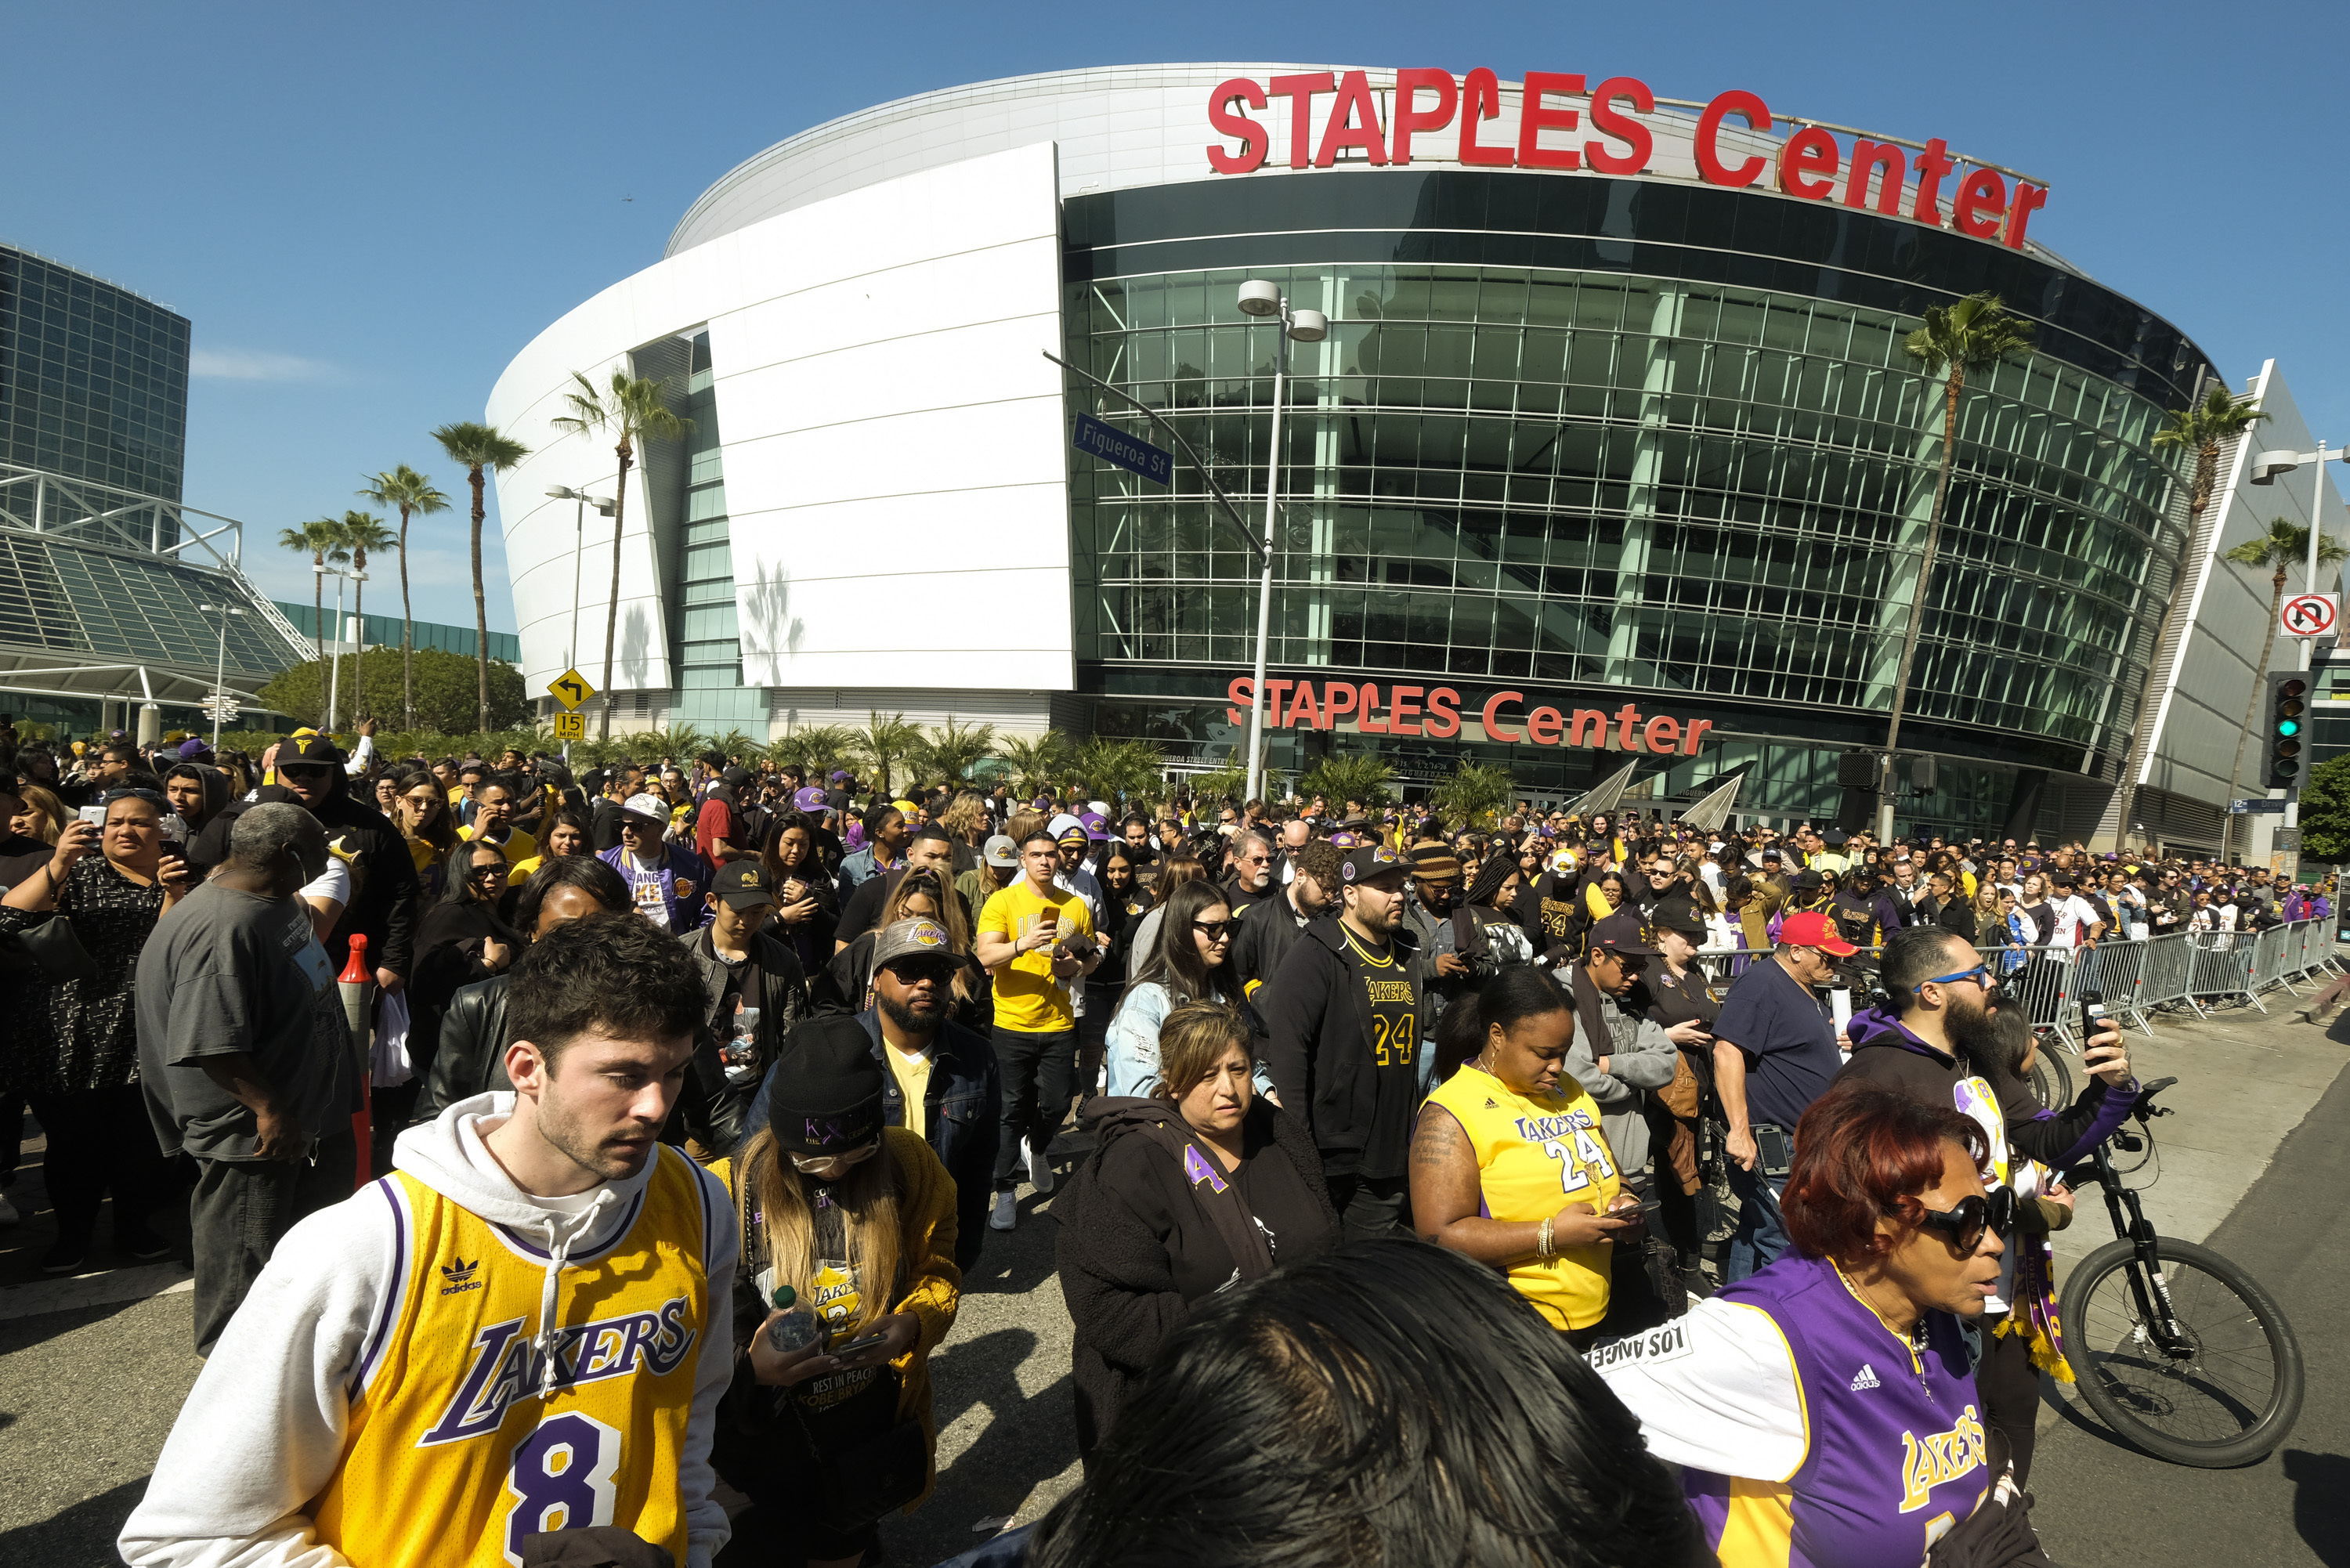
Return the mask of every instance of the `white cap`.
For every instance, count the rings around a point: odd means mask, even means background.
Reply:
[[[649,792],[629,797],[622,805],[625,811],[658,820],[665,826],[671,819],[671,806],[660,797]]]

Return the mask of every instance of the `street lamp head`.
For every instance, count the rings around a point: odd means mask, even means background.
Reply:
[[[1289,337],[1295,341],[1310,343],[1322,341],[1327,337],[1327,320],[1320,311],[1300,308],[1293,312],[1292,323],[1288,330]]]
[[[2277,475],[2292,471],[2300,465],[2303,455],[2285,449],[2259,452],[2254,459],[2250,483],[2256,485],[2272,484]]]
[[[610,515],[616,504],[614,498],[589,496],[584,497],[589,504],[606,515]]]
[[[557,485],[550,485],[546,488],[545,493],[549,499],[579,499],[577,493],[567,487]]]
[[[1239,286],[1238,305],[1242,313],[1253,317],[1274,317],[1280,313],[1282,304],[1280,288],[1274,284],[1264,280],[1248,280]]]

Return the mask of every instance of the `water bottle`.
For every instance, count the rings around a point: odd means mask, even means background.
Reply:
[[[772,1295],[772,1304],[782,1314],[769,1324],[767,1334],[771,1348],[787,1354],[804,1350],[825,1336],[812,1309],[795,1306],[796,1293],[792,1286],[777,1286]]]

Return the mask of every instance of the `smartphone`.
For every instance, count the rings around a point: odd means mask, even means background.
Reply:
[[[1634,1219],[1645,1220],[1661,1209],[1661,1199],[1648,1198],[1640,1200],[1632,1207],[1617,1209],[1610,1211],[1610,1217],[1627,1220]]]
[[[830,1348],[827,1354],[837,1357],[853,1355],[883,1344],[889,1336],[884,1333],[875,1333]]]
[[[1770,1125],[1756,1125],[1751,1129],[1757,1147],[1757,1166],[1764,1174],[1780,1175],[1789,1172],[1792,1166],[1791,1138],[1784,1128]]]
[[[1048,907],[1040,911],[1037,917],[1037,929],[1048,933],[1055,931],[1058,924],[1058,914],[1055,909]]]
[[[96,827],[103,828],[107,815],[106,808],[101,805],[86,805],[78,808],[78,816],[79,821]]]

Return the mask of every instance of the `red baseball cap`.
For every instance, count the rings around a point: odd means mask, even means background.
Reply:
[[[1814,948],[1839,957],[1854,955],[1859,950],[1856,946],[1841,939],[1828,915],[1820,910],[1806,910],[1789,915],[1782,924],[1777,940],[1784,944]]]

